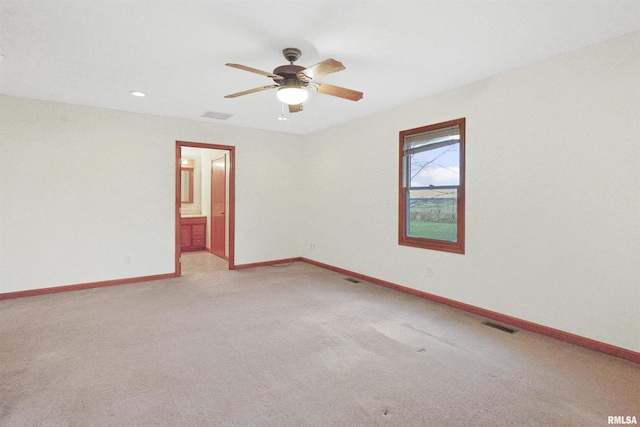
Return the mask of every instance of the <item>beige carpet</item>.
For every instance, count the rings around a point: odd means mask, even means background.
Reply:
[[[604,426],[612,415],[640,416],[640,368],[630,362],[522,330],[511,334],[482,325],[483,318],[365,282],[351,283],[339,274],[303,263],[287,266],[193,274],[175,279],[0,301],[0,426]]]

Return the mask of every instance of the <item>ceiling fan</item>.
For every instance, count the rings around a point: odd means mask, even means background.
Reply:
[[[308,88],[321,93],[354,101],[358,101],[363,97],[363,93],[353,90],[327,84],[315,83],[314,80],[328,74],[340,71],[345,69],[344,65],[340,62],[330,58],[307,68],[294,64],[302,54],[298,48],[285,48],[282,55],[291,63],[275,68],[272,73],[238,64],[230,63],[224,65],[258,74],[274,79],[275,84],[268,85],[228,95],[224,98],[233,98],[270,89],[278,88],[277,96],[280,101],[287,104],[291,113],[302,111],[302,103],[308,98],[308,92],[303,88]]]

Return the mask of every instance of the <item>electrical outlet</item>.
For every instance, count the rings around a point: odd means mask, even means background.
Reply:
[[[131,264],[132,262],[132,256],[130,255],[125,255],[124,258],[124,263],[127,264]]]
[[[426,268],[426,276],[429,277],[433,277],[433,267],[430,265],[429,264]]]
[[[314,243],[310,243],[310,248],[311,250],[315,250],[316,248],[316,244]]]

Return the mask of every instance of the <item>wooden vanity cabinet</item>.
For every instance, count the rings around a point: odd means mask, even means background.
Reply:
[[[206,250],[206,236],[207,218],[203,216],[201,217],[193,217],[181,218],[180,223],[180,229],[181,251],[193,251]]]

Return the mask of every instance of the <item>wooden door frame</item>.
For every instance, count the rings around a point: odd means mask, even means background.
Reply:
[[[222,150],[227,152],[229,156],[229,166],[227,172],[229,179],[229,186],[228,193],[229,203],[228,212],[229,226],[228,237],[229,243],[228,266],[229,270],[235,270],[234,256],[235,252],[235,146],[183,141],[176,141],[175,170],[175,268],[176,276],[180,276],[181,272],[180,257],[181,253],[180,242],[180,218],[181,196],[180,178],[181,160],[181,147],[188,147],[205,149]]]

